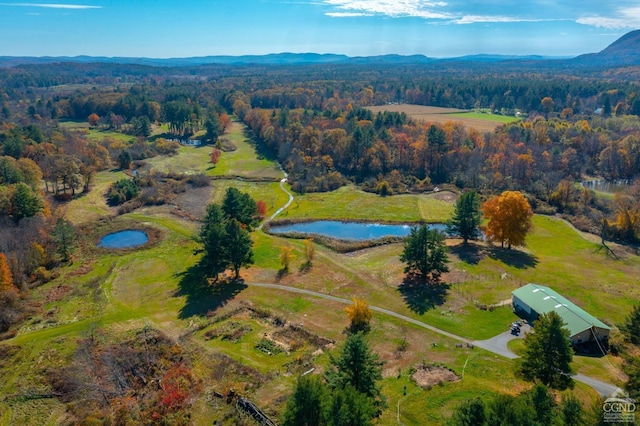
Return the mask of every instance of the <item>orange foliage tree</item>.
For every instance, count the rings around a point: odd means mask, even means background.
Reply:
[[[366,331],[368,330],[370,321],[372,317],[372,312],[366,300],[357,298],[352,298],[352,304],[344,309],[350,322],[349,330],[352,332]]]
[[[265,202],[261,200],[258,200],[256,204],[257,208],[257,212],[261,219],[265,218],[267,211],[267,206]]]
[[[508,250],[513,246],[524,246],[526,236],[532,227],[532,220],[533,212],[528,202],[522,193],[515,191],[505,191],[499,196],[490,199],[482,205],[481,209],[484,215],[489,221],[486,227],[485,233],[488,241],[499,241],[504,249],[506,243]]]
[[[221,155],[221,151],[219,149],[215,148],[214,148],[210,155],[210,162],[215,165],[217,164]]]
[[[5,255],[2,253],[0,253],[0,292],[15,292],[16,290],[13,282],[13,278]]]
[[[96,113],[93,113],[88,116],[88,121],[90,125],[90,126],[94,127],[98,125],[100,118]]]

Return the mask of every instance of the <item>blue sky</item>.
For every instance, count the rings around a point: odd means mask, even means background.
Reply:
[[[636,0],[559,0],[211,0],[79,0],[75,2],[33,2],[0,0],[0,56],[72,56],[76,55],[146,57],[156,58],[297,52],[337,53],[352,56],[388,54],[422,54],[433,57],[450,57],[481,53],[498,54],[569,56],[600,51],[623,34],[640,27],[640,3]]]

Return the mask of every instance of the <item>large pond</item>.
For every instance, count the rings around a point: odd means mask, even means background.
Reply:
[[[319,235],[337,239],[352,240],[364,240],[375,239],[392,236],[393,237],[406,237],[409,233],[412,225],[400,224],[386,224],[355,222],[346,222],[336,221],[320,220],[318,221],[306,222],[283,225],[279,225],[275,224],[270,227],[270,232],[274,234],[293,233],[299,233]],[[445,224],[429,224],[430,228],[445,232]]]
[[[148,240],[148,236],[144,231],[136,230],[126,230],[105,235],[98,244],[98,247],[103,248],[107,248],[118,249],[136,247],[145,244]]]

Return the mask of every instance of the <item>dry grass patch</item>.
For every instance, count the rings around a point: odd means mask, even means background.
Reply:
[[[455,382],[461,380],[459,376],[451,370],[441,366],[435,365],[423,365],[417,366],[416,370],[411,377],[418,386],[428,389],[435,385],[439,385],[448,382]]]
[[[439,107],[403,104],[398,105],[389,105],[370,107],[368,109],[375,113],[383,111],[396,112],[403,112],[416,121],[421,121],[427,123],[432,123],[443,124],[450,121],[461,123],[464,127],[473,128],[481,132],[492,132],[498,127],[505,123],[479,118],[475,116],[466,117],[459,114],[466,113],[469,111],[452,108],[441,108]]]

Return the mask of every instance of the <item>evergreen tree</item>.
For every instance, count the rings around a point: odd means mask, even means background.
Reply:
[[[249,233],[237,219],[231,219],[226,221],[225,229],[226,233],[225,250],[226,259],[228,263],[234,271],[235,279],[239,279],[239,271],[241,267],[250,265],[254,263],[252,247],[252,241]]]
[[[56,247],[56,252],[60,258],[61,261],[65,262],[69,260],[72,252],[74,251],[75,247],[76,234],[74,229],[70,222],[58,217],[51,235]]]
[[[326,402],[329,397],[328,390],[318,376],[306,375],[308,376],[301,376],[298,380],[293,394],[289,397],[284,415],[283,426],[317,426],[326,424],[327,412]]]
[[[376,415],[376,409],[373,404],[371,399],[365,395],[356,391],[351,385],[344,388],[333,391],[327,418],[327,425],[332,426],[342,426],[346,425],[353,426],[367,426],[372,424],[372,420]]]
[[[570,364],[573,356],[573,352],[569,338],[569,330],[565,328],[562,319],[554,310],[540,316],[538,320],[534,322],[534,332],[527,334],[524,340],[525,349],[520,367],[520,371],[525,379],[531,381],[538,381],[552,388],[562,390],[573,387]]]
[[[449,420],[447,424],[450,426],[481,426],[485,424],[486,416],[486,408],[484,403],[480,398],[475,398],[464,402],[458,407]]]
[[[623,371],[627,374],[628,380],[625,385],[625,389],[629,396],[634,399],[640,399],[640,358],[633,356],[627,356],[624,363],[623,367]]]
[[[204,139],[211,144],[215,144],[217,141],[219,136],[223,130],[221,125],[216,114],[212,112],[205,123],[205,127],[206,131]]]
[[[127,150],[123,150],[118,157],[118,161],[119,165],[122,170],[126,170],[130,168],[131,162],[132,160],[131,155]]]
[[[381,410],[385,403],[380,387],[377,382],[382,379],[381,368],[383,364],[379,359],[378,355],[371,351],[362,333],[349,335],[338,357],[330,356],[331,368],[327,371],[326,376],[329,387],[332,391],[344,389],[348,386],[352,387],[356,391],[365,395],[371,399],[373,405],[376,409],[376,416],[380,414]]]
[[[578,399],[572,394],[563,397],[560,407],[561,416],[565,426],[580,426],[586,423],[585,420],[585,414],[582,405]]]
[[[200,262],[200,266],[205,270],[208,275],[213,277],[216,282],[220,273],[225,271],[228,265],[227,258],[227,238],[224,213],[218,204],[210,204],[207,209],[203,224],[200,231],[199,240],[203,245],[203,250],[204,254]]]
[[[16,184],[15,191],[12,198],[12,212],[13,218],[16,223],[20,221],[22,218],[34,216],[43,210],[44,204],[42,199],[39,194],[35,193],[27,184],[21,182]]]
[[[545,385],[537,384],[527,394],[527,395],[531,402],[536,414],[536,421],[540,424],[544,425],[553,424],[554,408],[556,404],[553,396]]]
[[[227,219],[235,219],[250,229],[255,223],[257,215],[257,204],[249,194],[241,192],[237,188],[231,187],[226,190],[226,191],[223,201],[222,208]]]
[[[481,220],[480,206],[478,197],[476,192],[469,191],[462,194],[457,200],[453,216],[447,223],[447,232],[452,235],[457,235],[461,237],[466,245],[469,239],[474,239],[480,237],[479,227]]]
[[[439,283],[441,274],[450,271],[446,263],[448,259],[445,252],[444,239],[441,233],[435,230],[431,230],[424,224],[420,226],[412,228],[409,236],[405,239],[403,252],[400,257],[401,261],[407,263],[405,269],[405,273],[416,273],[423,282]]]
[[[624,333],[626,338],[632,343],[637,345],[640,344],[640,304],[636,305],[627,317],[623,326],[621,327]]]

